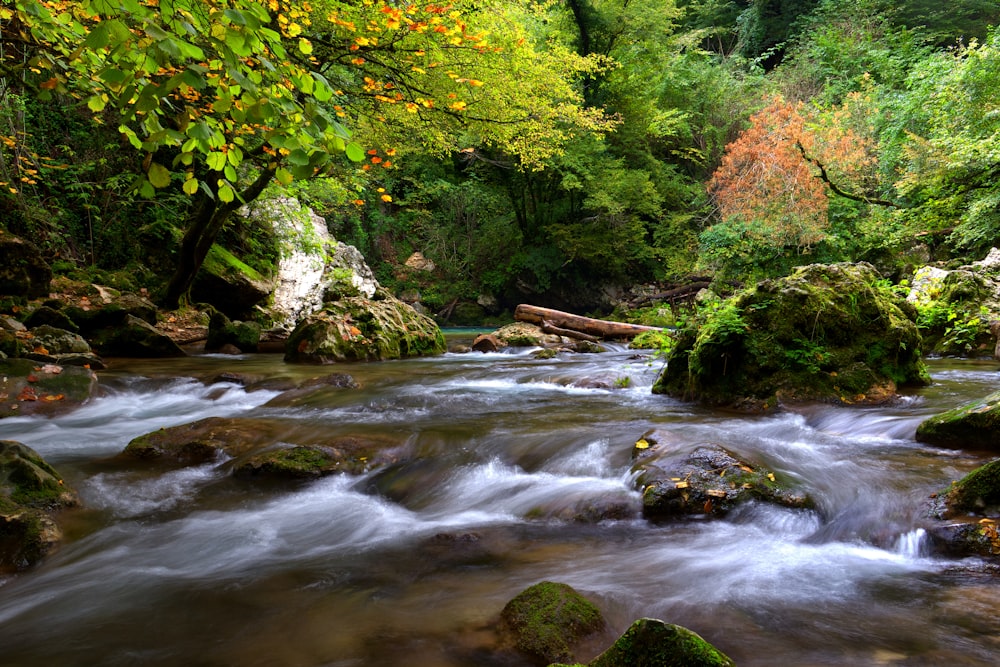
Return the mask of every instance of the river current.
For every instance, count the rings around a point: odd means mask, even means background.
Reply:
[[[79,492],[85,507],[61,517],[67,542],[35,569],[0,581],[0,665],[172,665],[453,667],[526,664],[490,651],[497,617],[506,601],[543,579],[568,583],[599,605],[610,631],[578,658],[589,660],[638,617],[654,617],[691,628],[742,665],[996,665],[1000,659],[999,577],[978,560],[931,555],[922,504],[932,494],[987,460],[973,453],[932,448],[913,441],[916,425],[928,416],[994,391],[1000,381],[1000,363],[931,360],[934,384],[879,408],[813,406],[769,416],[744,416],[700,408],[649,392],[660,362],[620,347],[603,354],[534,359],[526,349],[512,354],[449,354],[436,358],[325,367],[284,365],[279,355],[199,356],[170,360],[117,360],[99,374],[105,393],[78,410],[56,418],[11,418],[0,421],[0,439],[21,441],[40,452]],[[317,432],[388,435],[412,446],[416,459],[356,477],[336,476],[291,485],[232,478],[220,462],[164,471],[116,459],[132,437],[210,416],[294,419]],[[609,500],[639,506],[629,459],[634,442],[654,427],[683,442],[714,442],[770,469],[816,500],[816,510],[792,510],[754,503],[722,519],[655,524],[636,518],[583,521],[587,509]],[[298,380],[333,372],[349,372],[362,388],[325,390],[275,406],[265,406],[278,393],[208,380],[224,370]]]

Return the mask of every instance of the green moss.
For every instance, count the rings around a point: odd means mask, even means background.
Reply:
[[[995,392],[982,399],[956,408],[928,419],[921,423],[916,430],[917,441],[943,446],[994,449],[1000,448],[1000,392]]]
[[[611,647],[590,663],[588,667],[633,667],[637,665],[646,665],[650,667],[734,667],[734,662],[697,634],[685,628],[653,619],[640,619],[635,622]]]
[[[572,646],[582,638],[604,627],[604,620],[599,610],[592,603],[566,584],[545,581],[530,587],[511,600],[501,613],[501,630],[512,637],[517,648],[524,652],[548,661],[572,660]]]
[[[204,261],[203,266],[205,270],[218,275],[223,275],[235,273],[244,275],[254,281],[266,280],[258,271],[242,261],[226,249],[218,245],[212,245]]]
[[[974,470],[953,485],[945,494],[945,502],[953,512],[961,512],[984,513],[987,509],[1000,507],[1000,458]]]
[[[730,300],[704,308],[680,334],[669,356],[667,368],[657,381],[653,391],[713,404],[740,405],[762,409],[774,403],[778,397],[784,400],[831,400],[849,403],[874,391],[880,397],[890,385],[927,384],[928,377],[920,357],[921,338],[915,324],[894,294],[882,285],[876,271],[867,264],[840,264],[803,266],[788,277],[764,281],[733,296]]]

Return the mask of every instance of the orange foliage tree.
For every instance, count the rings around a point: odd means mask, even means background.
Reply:
[[[774,247],[808,247],[823,240],[828,233],[829,191],[861,202],[867,199],[847,194],[838,183],[858,185],[863,179],[873,161],[870,142],[852,128],[852,107],[858,100],[851,99],[841,108],[821,118],[801,103],[794,104],[776,97],[763,109],[750,117],[751,126],[735,141],[728,145],[720,166],[707,185],[723,224],[738,225],[743,236],[756,244]]]

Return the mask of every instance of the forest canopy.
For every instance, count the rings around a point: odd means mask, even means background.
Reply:
[[[0,228],[34,239],[64,270],[128,270],[167,306],[182,302],[210,246],[218,242],[265,272],[273,258],[266,230],[250,228],[233,212],[249,201],[284,191],[317,210],[337,237],[360,248],[385,284],[400,290],[409,286],[397,267],[418,249],[439,267],[432,284],[421,285],[431,307],[488,294],[508,302],[535,294],[566,302],[601,286],[675,280],[698,272],[739,279],[779,274],[802,262],[867,259],[890,273],[903,270],[917,238],[938,259],[980,254],[1000,240],[1000,30],[1000,6],[984,0],[959,0],[943,11],[936,2],[871,0],[600,0],[415,3],[264,0],[14,0],[0,9]]]

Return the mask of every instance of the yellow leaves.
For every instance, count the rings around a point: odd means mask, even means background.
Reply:
[[[10,8],[6,7],[0,7],[0,20],[8,20],[12,18],[14,14]]]
[[[635,443],[634,448],[642,450],[650,448],[650,443],[646,439],[642,438]]]
[[[384,194],[380,197],[382,201],[387,203],[392,202],[392,198],[389,194]]]
[[[457,101],[449,104],[449,108],[457,111],[461,111],[465,110],[468,106],[466,102],[462,101]]]

